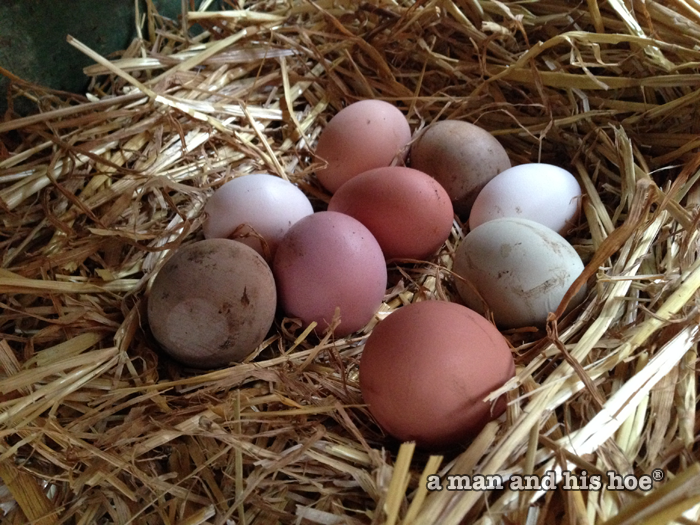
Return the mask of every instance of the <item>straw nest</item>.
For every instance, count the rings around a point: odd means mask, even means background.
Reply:
[[[185,12],[184,27],[199,23],[206,30],[194,37],[150,9],[137,18],[143,36],[117,57],[102,58],[69,37],[69,42],[96,60],[85,72],[95,78],[87,97],[52,92],[13,78],[10,96],[34,99],[40,112],[0,123],[0,204],[2,208],[0,440],[3,523],[293,524],[628,523],[698,523],[700,483],[696,441],[696,368],[698,329],[700,162],[700,4],[697,0],[597,2],[462,0],[355,2],[341,0],[293,1],[240,2],[231,12]],[[490,130],[503,143],[515,164],[542,161],[571,169],[585,189],[584,218],[569,238],[588,266],[575,287],[589,281],[586,303],[566,317],[552,315],[547,329],[506,332],[518,364],[517,377],[503,388],[511,402],[507,414],[461,448],[435,456],[384,437],[361,402],[356,367],[369,329],[340,341],[303,331],[294,319],[279,319],[262,347],[247,362],[205,373],[182,368],[160,353],[143,317],[150,282],[176,247],[201,238],[202,206],[214,189],[237,175],[263,170],[295,181],[322,210],[329,197],[314,178],[314,142],[326,122],[344,105],[363,98],[387,99],[405,111],[414,131],[439,118],[463,119]],[[428,474],[496,474],[589,473],[652,474],[656,468],[664,475],[651,492],[578,489],[522,492],[502,490],[427,492]],[[455,297],[450,258],[463,233],[457,221],[451,237],[433,261],[394,263],[382,316],[408,302]]]

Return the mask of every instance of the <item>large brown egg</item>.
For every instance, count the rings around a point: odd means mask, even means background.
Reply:
[[[337,308],[340,316],[340,324],[333,330],[336,336],[342,337],[362,328],[371,320],[381,305],[387,284],[387,270],[381,249],[370,231],[357,220],[347,215],[330,211],[326,211],[307,216],[292,226],[279,245],[273,265],[281,305],[287,316],[299,318],[306,325],[316,321],[320,332],[325,331],[332,322]]]
[[[319,137],[315,153],[321,162],[326,161],[327,165],[317,170],[316,174],[320,182],[329,192],[333,193],[351,178],[365,171],[380,167],[389,166],[394,158],[401,153],[411,138],[410,128],[406,119],[399,109],[389,103],[378,100],[364,100],[352,104],[343,109],[331,119]]]
[[[372,170],[358,175],[342,186],[331,199],[327,209],[349,215],[357,219],[369,229],[378,241],[387,259],[423,259],[434,253],[449,236],[453,221],[453,208],[448,194],[436,180],[422,172],[407,167],[386,167]]]
[[[493,404],[482,401],[493,391],[504,385],[514,374],[514,362],[506,340],[493,325],[473,311],[459,304],[440,301],[424,301],[401,307],[377,325],[367,340],[360,362],[360,386],[363,397],[375,419],[385,431],[401,441],[415,441],[420,447],[433,448],[454,445],[477,434],[489,420],[496,418],[506,409],[503,397]]]
[[[263,341],[273,322],[276,309],[276,290],[273,275],[265,260],[251,247],[232,240],[216,238],[193,243],[180,248],[166,263],[155,278],[148,301],[147,314],[152,333],[168,354],[184,364],[199,368],[212,368],[243,360]]]
[[[494,177],[512,166],[505,150],[498,140],[486,130],[467,122],[452,120],[444,120],[429,125],[420,135],[411,147],[411,167],[424,172],[435,178],[446,190],[450,196],[457,214],[465,216],[470,210],[480,190]]]

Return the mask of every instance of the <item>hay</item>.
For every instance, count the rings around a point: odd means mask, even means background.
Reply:
[[[700,467],[697,460],[696,429],[700,192],[700,4],[695,0],[578,3],[451,0],[361,3],[321,0],[249,3],[227,12],[189,12],[183,19],[203,26],[206,32],[192,38],[149,8],[138,29],[150,37],[136,41],[117,59],[106,61],[72,38],[68,41],[96,61],[86,72],[95,78],[86,99],[45,90],[12,76],[11,100],[23,96],[37,103],[38,114],[0,123],[0,203],[2,207],[0,464],[2,523],[301,524],[607,523],[697,523],[700,518]],[[384,437],[361,402],[356,368],[368,330],[345,339],[319,338],[292,319],[279,319],[268,339],[247,362],[205,374],[185,369],[163,356],[146,328],[144,307],[149,284],[172,250],[201,237],[202,206],[213,190],[234,176],[264,170],[296,182],[322,210],[329,197],[314,179],[313,144],[327,120],[346,104],[362,98],[385,98],[405,111],[415,131],[438,118],[464,119],[492,131],[517,163],[547,161],[574,171],[585,189],[584,221],[569,237],[588,265],[578,287],[588,281],[590,292],[585,304],[566,317],[552,315],[547,331],[517,330],[506,333],[514,348],[519,373],[504,389],[510,401],[507,417],[491,424],[466,448],[434,456]],[[647,496],[641,491],[426,491],[430,474],[543,474],[545,470],[648,475],[661,468],[665,477]],[[455,297],[450,258],[463,233],[457,222],[450,238],[435,260],[391,265],[392,286],[379,317],[413,300]]]

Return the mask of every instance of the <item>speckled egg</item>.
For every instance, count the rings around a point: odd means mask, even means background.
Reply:
[[[218,238],[200,241],[179,248],[156,275],[148,299],[147,314],[151,331],[164,350],[175,359],[187,365],[198,368],[214,368],[243,360],[262,343],[274,320],[277,298],[273,274],[264,259],[250,247],[232,240]]]
[[[468,122],[453,120],[442,120],[425,127],[411,147],[411,167],[424,172],[435,178],[446,190],[452,199],[455,212],[463,217],[468,214],[478,194],[488,181],[511,166],[508,154],[498,140],[486,130]]]
[[[583,262],[573,247],[561,236],[546,226],[530,220],[513,218],[500,218],[482,224],[469,233],[456,249],[453,271],[462,278],[455,281],[460,295],[467,306],[481,313],[485,313],[485,304],[492,311],[496,324],[502,328],[513,328],[544,325],[549,313],[556,311],[566,292],[584,269]],[[570,303],[570,309],[583,300],[586,291],[582,289]]]

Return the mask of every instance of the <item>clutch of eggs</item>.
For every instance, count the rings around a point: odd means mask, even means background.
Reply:
[[[386,259],[426,259],[441,247],[451,232],[454,214],[469,214],[470,232],[456,250],[454,268],[458,292],[467,306],[441,301],[424,301],[401,307],[375,326],[366,342],[360,364],[360,389],[372,415],[386,432],[401,440],[414,440],[424,448],[446,447],[476,435],[488,421],[501,415],[506,407],[503,397],[492,403],[485,398],[512,378],[516,370],[508,344],[497,328],[478,313],[492,312],[499,328],[542,325],[584,267],[574,249],[556,231],[564,233],[578,218],[581,189],[569,172],[549,165],[525,165],[512,168],[504,148],[490,133],[467,122],[441,121],[427,127],[411,147],[411,167],[389,166],[404,159],[412,135],[407,120],[397,108],[383,101],[365,100],[348,106],[331,119],[319,138],[315,156],[325,164],[316,171],[319,182],[332,194],[327,211],[314,213],[308,198],[294,184],[275,176],[260,174],[237,177],[217,190],[205,206],[204,236],[208,239],[179,249],[154,279],[147,313],[153,334],[171,356],[194,367],[216,367],[244,359],[262,342],[273,322],[277,304],[287,316],[299,318],[305,327],[315,322],[319,333],[331,327],[339,338],[366,327],[381,306],[387,285]],[[569,305],[582,301],[584,290]]]

